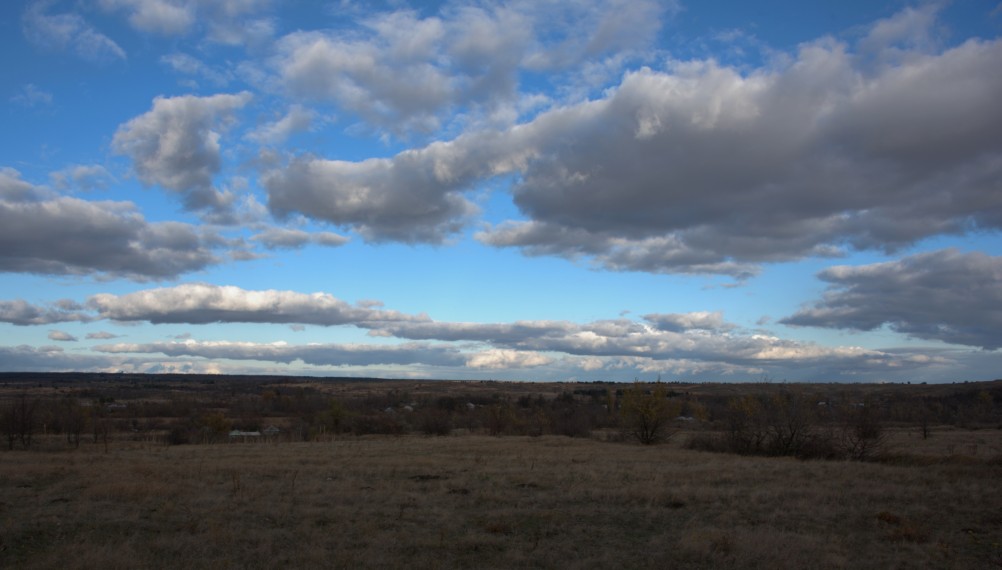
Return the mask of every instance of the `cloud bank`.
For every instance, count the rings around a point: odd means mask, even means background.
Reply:
[[[886,325],[895,331],[917,338],[994,350],[1002,347],[1002,258],[978,252],[964,253],[954,249],[945,249],[906,257],[896,261],[860,266],[836,266],[823,271],[817,276],[830,285],[822,298],[781,321],[782,324],[868,331]]]
[[[428,320],[423,316],[416,316],[359,305],[354,306],[325,293],[306,294],[290,291],[265,290],[251,291],[232,286],[219,286],[201,283],[190,283],[167,288],[150,289],[124,295],[102,294],[91,296],[85,304],[101,318],[125,322],[145,321],[154,324],[173,323],[204,324],[225,322],[232,323],[308,324],[326,326],[353,324]]]
[[[527,220],[511,220],[481,229],[476,238],[491,246],[516,248],[527,254],[590,260],[603,269],[669,273],[718,273],[742,279],[757,273],[759,264],[844,254],[847,249],[897,251],[930,236],[1002,229],[1002,106],[1001,41],[970,40],[948,49],[930,51],[909,46],[925,20],[913,17],[896,36],[879,22],[856,48],[829,38],[801,45],[795,56],[746,72],[708,60],[670,61],[664,69],[646,68],[626,73],[618,85],[596,100],[556,107],[511,128],[479,130],[387,157],[354,162],[302,156],[263,176],[271,210],[280,216],[295,213],[355,229],[370,241],[439,242],[466,227],[476,212],[466,195],[496,176],[516,176],[512,199]]]
[[[192,225],[178,222],[147,222],[131,202],[91,201],[53,195],[46,190],[21,180],[19,172],[10,169],[0,169],[0,271],[49,275],[92,275],[104,277],[119,277],[141,281],[170,278],[202,269],[220,262],[213,250],[223,245],[215,234]]]

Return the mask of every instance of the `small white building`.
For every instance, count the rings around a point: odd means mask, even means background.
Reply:
[[[231,441],[236,440],[243,440],[259,438],[262,435],[260,431],[249,431],[235,430],[235,429],[229,432],[229,437]]]

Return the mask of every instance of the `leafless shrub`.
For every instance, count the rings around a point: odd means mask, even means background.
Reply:
[[[450,434],[453,427],[451,414],[447,411],[443,409],[433,408],[430,408],[419,411],[417,419],[417,424],[422,433],[433,436],[445,436]]]
[[[843,450],[848,458],[858,460],[866,460],[872,458],[883,449],[886,438],[879,412],[873,405],[854,406],[846,412],[844,422],[840,433]]]
[[[6,435],[9,450],[13,450],[19,442],[23,450],[31,447],[36,426],[36,412],[40,402],[36,399],[29,399],[27,394],[23,393],[5,403],[0,420]]]

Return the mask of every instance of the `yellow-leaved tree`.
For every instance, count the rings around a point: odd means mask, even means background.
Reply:
[[[672,422],[679,412],[681,406],[668,398],[667,386],[659,382],[652,386],[635,381],[632,387],[624,390],[620,405],[620,424],[625,434],[645,445],[667,441],[673,435]]]

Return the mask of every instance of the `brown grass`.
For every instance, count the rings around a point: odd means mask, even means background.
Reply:
[[[671,446],[647,447],[559,437],[507,438],[465,436],[444,438],[409,437],[344,439],[329,443],[237,444],[165,447],[117,442],[104,454],[102,445],[83,445],[80,450],[11,452],[0,455],[0,558],[1,568],[395,568],[606,568],[997,568],[1002,567],[1002,466],[985,462],[941,463],[924,466],[808,461],[702,453]]]

